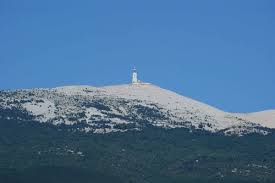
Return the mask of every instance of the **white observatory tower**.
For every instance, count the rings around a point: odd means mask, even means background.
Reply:
[[[137,74],[138,76],[137,71],[135,67],[132,72],[132,84],[137,84],[139,83],[138,78]]]

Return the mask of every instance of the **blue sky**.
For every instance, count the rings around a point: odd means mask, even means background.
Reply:
[[[275,108],[275,2],[271,0],[208,0],[179,0],[167,1],[158,0],[120,1],[106,0],[90,1],[49,0],[45,1],[33,0],[0,0],[0,89],[11,89],[41,87],[52,87],[66,85],[90,85],[97,86],[118,84],[130,82],[131,67],[136,66],[141,80],[152,83],[227,111],[240,112],[249,112]]]

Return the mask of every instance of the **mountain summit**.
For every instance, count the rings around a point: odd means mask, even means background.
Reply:
[[[80,86],[67,86],[48,89],[33,89],[10,91],[1,91],[0,96],[0,118],[10,119],[31,120],[59,125],[64,124],[88,132],[98,133],[121,132],[131,130],[141,130],[147,126],[152,126],[169,129],[170,128],[179,128],[200,129],[212,132],[221,132],[229,135],[231,134],[242,135],[250,133],[260,133],[264,135],[268,133],[268,128],[275,128],[274,110],[257,113],[247,114],[242,114],[228,113],[208,105],[189,98],[185,97],[173,92],[148,83],[143,83],[137,80],[137,76],[135,76],[134,83],[130,84],[102,87]]]

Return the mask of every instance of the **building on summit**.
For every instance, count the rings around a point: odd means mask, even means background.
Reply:
[[[150,83],[146,83],[139,80],[138,79],[138,73],[136,68],[134,66],[134,69],[132,71],[132,85],[150,85]]]
[[[138,74],[136,69],[135,67],[132,71],[132,84],[137,84],[141,82],[138,80]]]

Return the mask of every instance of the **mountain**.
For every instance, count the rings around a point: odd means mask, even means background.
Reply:
[[[275,124],[274,111],[269,111],[247,114],[238,114],[225,112],[218,109],[151,84],[147,83],[138,83],[134,84],[101,87],[81,86],[68,86],[49,89],[31,89],[11,91],[1,91],[0,96],[0,118],[7,119],[34,120],[40,122],[58,125],[64,124],[73,127],[81,131],[97,133],[122,132],[130,130],[141,130],[146,126],[150,125],[168,129],[177,128],[200,129],[212,132],[221,132],[227,135],[242,135],[252,133],[259,133],[265,135],[269,133],[268,128],[274,128]]]
[[[185,97],[151,84],[136,81],[136,84],[102,87],[80,86],[70,86],[47,89],[31,89],[0,92],[0,182],[11,183],[76,183],[108,183],[179,183],[183,182],[194,183],[221,183],[271,183],[275,182],[275,149],[274,110],[248,114],[228,113],[189,98]]]

